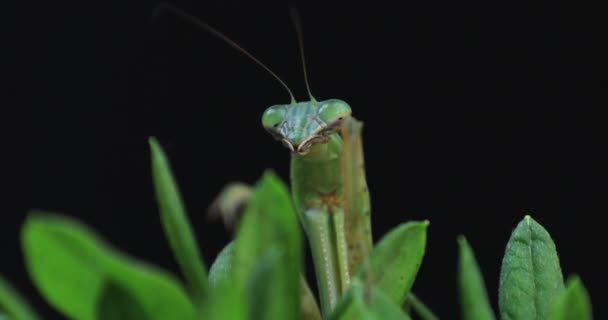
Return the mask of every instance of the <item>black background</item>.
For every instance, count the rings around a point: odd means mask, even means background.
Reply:
[[[297,3],[303,20],[311,86],[317,99],[340,98],[350,103],[357,118],[363,120],[368,182],[372,195],[375,239],[397,224],[414,218],[431,220],[426,256],[414,290],[444,319],[458,318],[456,287],[456,235],[465,233],[475,250],[496,310],[498,277],[504,247],[514,226],[528,213],[548,229],[556,242],[565,274],[579,273],[595,300],[596,319],[602,318],[599,251],[604,249],[601,218],[608,208],[606,201],[604,119],[591,111],[600,95],[599,74],[599,11],[583,1],[424,1],[360,3]],[[245,57],[213,37],[170,15],[151,21],[155,1],[95,1],[22,3],[4,10],[11,15],[4,44],[3,78],[8,80],[2,91],[2,218],[0,222],[0,270],[47,318],[58,318],[36,292],[25,271],[19,244],[19,228],[30,208],[40,208],[77,216],[122,250],[178,273],[161,228],[151,185],[147,136],[157,136],[169,155],[208,265],[230,237],[221,224],[207,219],[206,208],[223,184],[237,180],[253,183],[266,168],[272,168],[287,181],[289,153],[262,130],[259,117],[267,105],[289,102],[286,93],[272,78]],[[182,1],[174,3],[226,33],[279,73],[302,100],[305,96],[295,34],[288,17],[288,3],[261,3],[230,1]]]

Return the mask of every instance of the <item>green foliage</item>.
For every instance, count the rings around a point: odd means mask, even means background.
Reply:
[[[281,260],[281,252],[272,249],[267,251],[264,255],[258,262],[250,277],[247,289],[247,294],[250,298],[249,303],[250,308],[249,311],[250,319],[294,319],[298,317],[299,311],[298,299],[294,288],[288,288],[293,291],[288,291],[286,287],[291,284],[280,278],[287,276],[286,271],[281,269],[282,265]]]
[[[117,284],[139,303],[150,319],[193,319],[195,309],[182,288],[172,276],[158,269],[128,257],[114,250],[87,228],[74,220],[66,217],[38,212],[31,212],[23,227],[22,238],[27,268],[36,286],[49,303],[68,317],[76,319],[96,319],[98,301],[108,282]]]
[[[582,282],[578,276],[572,276],[567,280],[566,288],[555,304],[550,319],[553,320],[592,320],[592,309],[589,295]]]
[[[180,319],[232,320],[275,319],[321,320],[321,316],[315,298],[302,275],[302,238],[297,216],[287,186],[268,170],[251,191],[238,198],[239,203],[246,202],[245,210],[236,229],[235,238],[219,253],[207,274],[192,227],[188,219],[168,161],[157,141],[151,137],[152,173],[162,221],[168,241],[190,289],[190,296],[174,276],[118,252],[85,226],[65,216],[35,211],[30,213],[22,229],[22,242],[27,269],[34,283],[47,302],[68,318],[81,320]],[[591,301],[579,277],[570,277],[565,289],[556,249],[548,232],[528,215],[515,229],[508,243],[501,270],[499,298],[501,320],[547,319],[554,320],[592,320]],[[423,320],[437,319],[430,310],[412,294],[411,290],[425,253],[428,221],[402,223],[381,238],[364,262],[328,318],[338,320],[349,319],[408,320],[410,307]],[[459,239],[458,281],[463,320],[493,320],[494,316],[480,269],[471,248],[462,235]],[[0,277],[0,320],[37,320],[37,316],[10,285]],[[233,208],[236,203],[228,202],[226,208]]]
[[[97,308],[97,319],[129,320],[134,319],[151,319],[146,313],[146,310],[140,305],[139,301],[126,290],[111,281],[108,281],[101,292]]]
[[[232,277],[221,278],[215,286],[210,287],[209,293],[201,307],[199,319],[212,320],[235,320],[248,319],[247,313],[248,311],[246,304],[246,296],[243,296],[239,290],[235,286]]]
[[[224,283],[229,283],[232,275],[232,264],[234,252],[234,242],[231,242],[223,248],[216,258],[211,267],[209,273],[209,280],[212,290]],[[300,315],[302,320],[320,320],[321,318],[320,312],[314,296],[306,281],[307,280],[300,276],[300,290],[299,294],[300,298]],[[258,273],[253,277],[263,276],[263,274]],[[254,290],[250,290],[249,294],[256,294]],[[227,315],[222,317],[218,317],[217,319],[226,319]],[[222,296],[227,296],[226,292],[219,294]],[[265,267],[258,266],[258,268],[263,270]],[[233,295],[235,293],[227,293]],[[236,317],[233,319],[241,319]]]
[[[206,269],[202,261],[196,239],[193,232],[185,211],[178,188],[171,172],[169,163],[164,153],[155,138],[150,138],[149,141],[151,153],[152,165],[152,171],[162,222],[165,232],[177,261],[183,272],[193,295],[197,301],[203,298],[207,285]]]
[[[234,247],[234,242],[231,242],[223,248],[220,252],[211,266],[209,273],[209,283],[211,287],[215,287],[219,285],[220,282],[227,278],[231,277],[232,266]]]
[[[548,319],[552,307],[555,300],[564,290],[563,278],[555,245],[548,232],[529,216],[526,216],[514,230],[508,243],[502,265],[500,277],[499,300],[500,313],[503,320],[536,319]]]
[[[417,273],[420,267],[424,254],[426,242],[426,232],[429,222],[424,220],[423,222],[411,222],[402,224],[396,227],[383,237],[375,247],[372,252],[368,261],[364,262],[357,276],[360,280],[365,281],[367,277],[383,292],[399,306],[405,301],[406,297],[414,282]]]
[[[394,303],[393,299],[387,295],[381,290],[372,286],[364,284],[363,280],[357,278],[351,284],[349,289],[343,297],[329,318],[333,320],[410,320],[410,318],[400,307],[399,305]]]
[[[38,317],[28,304],[14,288],[0,276],[0,320],[6,320],[10,318],[14,320],[33,320],[38,319]]]
[[[255,188],[247,205],[234,242],[233,274],[236,285],[249,293],[249,305],[252,319],[294,319],[298,317],[299,309],[300,270],[302,258],[301,247],[301,237],[296,213],[286,186],[271,172],[266,172]]]
[[[463,320],[491,320],[495,319],[494,313],[491,307],[482,275],[476,260],[472,249],[464,236],[458,237],[459,250],[458,273],[458,279],[462,317]]]

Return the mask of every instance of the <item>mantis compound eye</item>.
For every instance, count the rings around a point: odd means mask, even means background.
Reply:
[[[262,117],[262,124],[267,131],[271,132],[276,132],[281,123],[284,121],[285,113],[285,107],[281,105],[276,105],[268,108],[264,113]]]
[[[334,127],[338,125],[345,119],[350,116],[352,112],[350,106],[345,102],[341,100],[335,99],[327,100],[321,107],[318,114],[320,119],[324,122],[330,127]]]

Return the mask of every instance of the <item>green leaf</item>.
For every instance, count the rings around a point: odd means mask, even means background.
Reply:
[[[491,307],[484,281],[472,249],[463,235],[458,238],[459,248],[459,262],[458,264],[460,299],[463,320],[491,320],[495,319],[494,313]]]
[[[7,315],[0,313],[0,320],[7,320],[9,319]]]
[[[553,308],[550,320],[592,320],[592,309],[589,295],[582,282],[578,276],[572,276],[568,279],[565,291],[562,294],[557,300]]]
[[[220,252],[211,266],[209,273],[209,283],[211,287],[217,286],[222,280],[231,276],[234,247],[233,242],[229,242]]]
[[[240,320],[247,319],[246,314],[246,301],[241,294],[230,278],[221,278],[215,285],[210,287],[208,296],[202,304],[199,319],[204,320]]]
[[[548,232],[528,215],[519,224],[513,232],[507,246],[501,269],[499,295],[499,306],[502,320],[537,319],[547,319],[555,300],[564,290],[563,278],[556,249],[554,244]]]
[[[199,301],[204,295],[208,286],[205,266],[201,257],[197,242],[186,213],[184,207],[177,185],[171,171],[169,163],[162,149],[155,138],[151,137],[149,141],[151,153],[152,165],[152,173],[162,222],[165,232],[177,261],[186,279],[193,296]]]
[[[34,320],[39,318],[34,311],[14,288],[0,276],[0,320],[3,316],[6,319],[10,318],[14,320]]]
[[[257,184],[247,205],[234,242],[234,254],[233,273],[237,286],[245,292],[247,287],[256,287],[256,279],[253,275],[269,269],[278,271],[268,281],[266,285],[269,289],[264,292],[249,297],[248,301],[264,301],[264,305],[250,304],[250,309],[255,314],[259,308],[270,310],[266,319],[298,319],[299,309],[300,271],[302,258],[301,237],[296,213],[286,186],[272,172],[267,171]],[[269,255],[277,255],[277,258],[268,258]]]
[[[410,222],[402,224],[396,227],[384,236],[374,248],[368,261],[363,263],[357,277],[363,281],[368,275],[375,285],[398,305],[403,304],[413,284],[423,259],[426,241],[426,232],[429,222],[424,220],[423,222]],[[367,275],[368,270],[372,272]]]
[[[380,290],[370,286],[366,286],[361,279],[355,278],[346,293],[338,303],[336,307],[328,319],[335,320],[409,320],[410,318],[392,298]]]
[[[202,306],[200,319],[211,320],[240,320],[245,319],[247,311],[245,307],[246,301],[243,295],[235,285],[232,271],[234,252],[234,242],[232,241],[223,248],[216,258],[209,271],[209,282],[210,288],[208,296]]]
[[[101,292],[97,307],[97,320],[131,320],[135,319],[142,320],[150,319],[146,314],[145,310],[140,304],[138,300],[133,297],[128,291],[110,281],[108,281]]]
[[[231,242],[223,248],[216,258],[209,271],[209,282],[212,289],[220,286],[231,278],[232,272],[232,266],[234,242]],[[314,296],[304,277],[300,275],[300,312],[302,320],[321,320],[320,311]],[[220,319],[224,319],[227,316],[223,316],[224,318],[217,318]],[[220,295],[225,296],[226,292]],[[234,308],[234,302],[233,306],[228,308]],[[205,317],[206,320],[209,317]]]
[[[35,212],[30,214],[22,230],[22,240],[27,268],[33,281],[48,303],[68,317],[83,320],[95,319],[98,300],[107,282],[111,281],[128,291],[139,303],[150,319],[192,319],[194,315],[194,308],[183,289],[173,277],[158,269],[123,255],[113,249],[83,225],[66,217]]]
[[[291,312],[294,310],[286,310],[283,304],[276,302],[283,299],[275,294],[286,292],[286,281],[275,281],[272,279],[276,277],[285,279],[287,270],[282,268],[281,257],[282,253],[273,247],[272,249],[266,251],[265,255],[261,258],[251,276],[248,286],[248,294],[250,307],[250,319],[292,319],[285,316],[298,313]]]

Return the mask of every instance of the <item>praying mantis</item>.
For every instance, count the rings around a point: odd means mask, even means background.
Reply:
[[[317,101],[311,97],[311,101],[272,106],[265,111],[262,120],[264,127],[278,140],[288,147],[292,154],[291,163],[291,180],[292,194],[300,220],[309,239],[319,286],[321,305],[324,315],[335,306],[340,295],[348,289],[351,277],[357,270],[360,264],[370,251],[372,245],[369,195],[365,182],[362,162],[357,162],[363,157],[346,152],[344,137],[337,130],[346,131],[345,123],[352,117],[350,106],[343,101],[336,99]],[[354,171],[345,169],[354,168],[356,179],[347,178]]]
[[[345,101],[338,99],[318,101],[312,95],[307,77],[301,24],[296,11],[292,10],[291,15],[296,29],[309,101],[296,102],[290,91],[291,103],[274,105],[266,109],[262,117],[262,125],[272,136],[291,151],[291,185],[293,199],[303,227],[308,237],[313,257],[318,282],[322,313],[327,314],[335,306],[339,298],[349,287],[351,276],[356,273],[362,261],[370,253],[372,246],[370,199],[365,177],[360,135],[352,134],[362,126],[352,116],[352,109]]]
[[[361,268],[372,251],[371,215],[370,198],[365,176],[361,135],[362,124],[352,116],[352,110],[348,103],[339,99],[316,100],[312,94],[307,76],[301,24],[296,10],[291,10],[291,17],[296,30],[308,100],[298,102],[287,85],[267,66],[226,36],[199,19],[167,4],[161,9],[166,9],[217,37],[247,56],[271,75],[286,89],[290,97],[290,103],[272,105],[264,111],[261,119],[262,127],[291,152],[290,176],[292,198],[302,226],[308,238],[315,268],[322,314],[325,318],[336,308],[340,299],[347,291],[353,279],[363,272],[363,279],[371,280],[372,275]],[[219,207],[238,208],[235,203],[246,199],[242,186],[238,186],[232,197],[227,187],[215,203]]]

